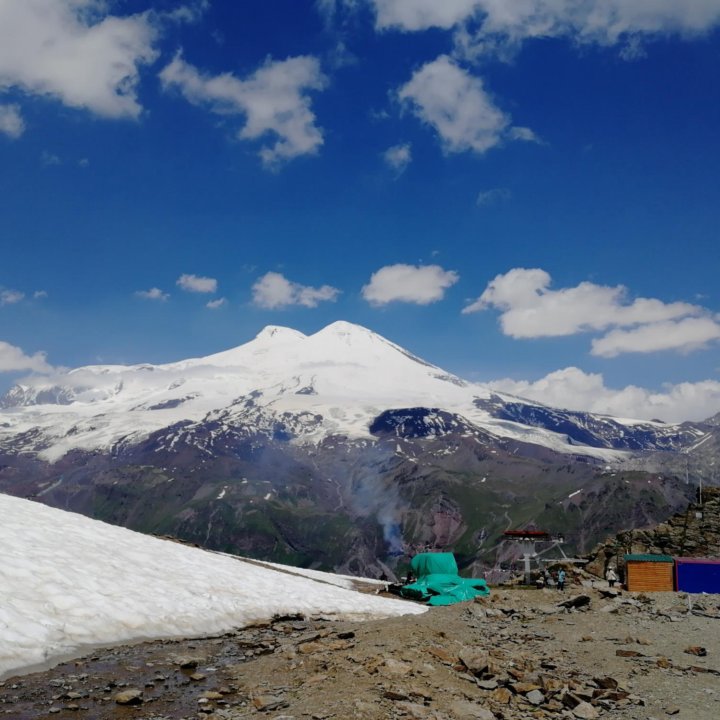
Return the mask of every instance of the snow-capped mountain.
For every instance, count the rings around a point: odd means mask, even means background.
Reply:
[[[268,327],[249,343],[215,355],[162,365],[104,365],[81,367],[51,379],[32,379],[12,388],[0,402],[0,448],[12,452],[32,453],[54,463],[71,450],[107,451],[136,444],[158,430],[177,427],[186,439],[195,432],[204,444],[225,432],[246,428],[299,443],[317,443],[330,436],[370,438],[378,417],[390,409],[427,408],[454,414],[470,428],[478,428],[494,436],[541,445],[557,451],[617,460],[617,450],[673,449],[698,439],[700,432],[692,428],[667,427],[664,423],[611,420],[583,413],[560,411],[489,391],[486,387],[466,382],[420,359],[368,329],[338,321],[309,337],[288,328]],[[423,415],[422,425],[427,435],[445,432],[436,416]],[[210,438],[197,430],[198,424],[214,426]]]
[[[717,454],[719,432],[717,424],[671,425],[567,411],[498,393],[445,372],[365,328],[339,321],[309,336],[287,328],[267,327],[249,343],[214,355],[161,365],[97,365],[22,382],[3,397],[0,410],[0,491],[26,496],[145,532],[175,535],[203,546],[269,560],[354,574],[381,574],[415,547],[428,545],[456,552],[463,566],[493,564],[504,529],[532,522],[563,533],[576,549],[587,549],[609,532],[659,521],[684,506],[693,492],[689,458],[701,457],[707,466]]]

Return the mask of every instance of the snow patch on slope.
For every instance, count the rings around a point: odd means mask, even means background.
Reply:
[[[297,576],[294,568],[285,568],[292,574],[140,534],[26,500],[0,494],[0,545],[3,549],[0,577],[0,678],[21,669],[83,652],[83,647],[162,637],[190,637],[223,632],[280,614],[326,614],[361,619],[425,612],[425,608],[409,603],[351,591],[335,584],[333,575],[313,572],[313,578]]]

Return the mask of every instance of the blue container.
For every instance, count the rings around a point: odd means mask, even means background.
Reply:
[[[675,577],[677,590],[692,593],[720,593],[720,559],[696,558],[675,558]]]

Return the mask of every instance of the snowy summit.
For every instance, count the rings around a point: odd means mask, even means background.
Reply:
[[[244,345],[213,355],[161,365],[100,365],[83,367],[49,377],[32,377],[13,387],[0,402],[0,449],[34,454],[53,463],[72,450],[111,451],[136,444],[154,432],[180,424],[183,440],[193,436],[193,424],[212,423],[217,433],[243,425],[271,428],[278,423],[291,426],[294,442],[316,443],[333,434],[353,438],[369,438],[372,421],[387,409],[420,407],[437,408],[456,414],[496,436],[537,443],[562,452],[576,452],[565,436],[529,425],[522,425],[494,417],[486,403],[491,397],[512,401],[518,399],[496,393],[482,385],[469,383],[421,359],[366,328],[346,322],[336,322],[309,336],[288,328],[269,326]],[[587,448],[587,452],[611,459],[613,451]]]

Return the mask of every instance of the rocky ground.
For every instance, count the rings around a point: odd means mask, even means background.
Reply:
[[[406,718],[410,720],[549,718],[608,718],[645,720],[672,716],[697,720],[720,717],[720,596],[689,596],[677,593],[633,594],[584,585],[565,590],[496,589],[484,600],[431,609],[426,614],[363,623],[314,618],[286,617],[219,637],[178,641],[161,641],[104,649],[46,671],[0,681],[0,713],[17,720],[41,718],[109,720],[236,720],[243,718],[301,720]]]

